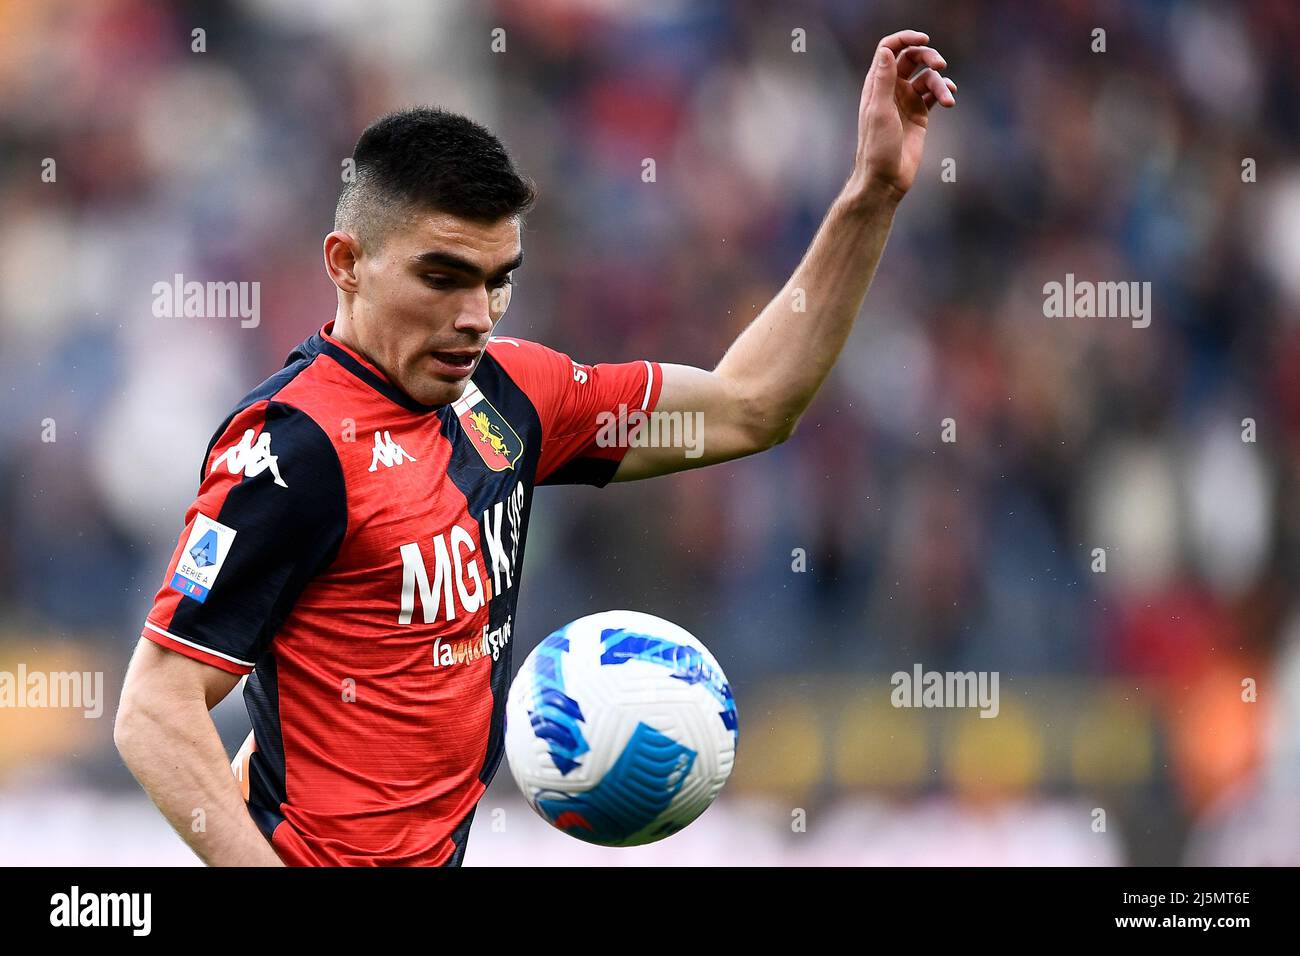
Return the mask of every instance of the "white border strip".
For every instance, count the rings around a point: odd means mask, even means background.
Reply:
[[[252,662],[247,662],[178,636],[146,620],[144,623],[146,627],[176,642],[230,662],[251,668],[255,666]]]
[[[471,409],[478,404],[482,396],[480,390],[473,381],[470,381],[466,387],[461,397],[453,403],[453,411],[458,416]]]
[[[647,411],[648,405],[652,390],[654,375],[654,366],[647,360],[642,360],[647,368],[648,375],[646,389],[641,408],[642,411]]]

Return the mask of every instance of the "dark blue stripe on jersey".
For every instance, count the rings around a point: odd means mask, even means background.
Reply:
[[[271,470],[244,477],[228,491],[219,513],[208,517],[234,529],[237,534],[204,603],[182,596],[168,626],[172,633],[239,660],[255,663],[262,657],[308,581],[334,560],[348,527],[343,471],[330,439],[309,415],[291,406],[272,401],[266,405],[264,431],[269,430],[280,473],[287,487],[276,486]]]
[[[447,860],[441,865],[445,867],[461,867],[466,848],[468,833],[478,805],[475,805],[452,833],[450,838],[454,846],[454,850]]]
[[[250,799],[246,809],[262,834],[269,842],[273,842],[273,835],[277,827],[284,822],[284,817],[277,811],[268,810],[258,802],[250,791]],[[250,769],[253,764],[250,760]]]
[[[515,585],[505,600],[491,602],[488,629],[493,630],[503,625],[516,607],[532,499],[532,486],[540,454],[540,447],[533,437],[541,434],[539,418],[531,401],[490,354],[485,353],[472,379],[492,406],[508,421],[519,436],[527,436],[521,457],[513,469],[495,472],[488,468],[450,406],[446,406],[438,412],[444,435],[453,443],[447,475],[466,497],[468,512],[473,519],[481,522],[483,513],[497,502],[506,502],[503,519],[508,508],[508,497],[517,482],[523,481],[526,488],[521,517],[522,526],[514,570]],[[479,778],[486,786],[492,780],[503,754],[504,710],[511,671],[511,651],[515,642],[514,636],[492,665],[490,685],[493,696],[493,709],[485,759]],[[491,574],[490,556],[485,556],[485,566]]]
[[[620,463],[609,459],[593,457],[589,458],[575,458],[556,469],[543,479],[535,483],[538,485],[564,485],[587,484],[602,487],[611,481]],[[539,421],[536,410],[526,392],[512,381],[504,368],[493,360],[493,364],[501,376],[510,381],[514,389],[520,393],[533,411],[534,420]],[[542,435],[540,424],[533,434]],[[484,363],[489,359],[491,355],[485,354]],[[477,372],[473,380],[479,381]]]
[[[611,481],[619,467],[620,462],[604,458],[590,457],[588,458],[575,458],[554,470],[538,485],[568,485],[585,484],[603,487]]]
[[[268,840],[283,818],[279,809],[287,800],[285,761],[280,713],[277,663],[274,654],[267,652],[257,663],[245,686],[244,698],[258,747],[251,756],[248,767],[249,797],[250,812]]]

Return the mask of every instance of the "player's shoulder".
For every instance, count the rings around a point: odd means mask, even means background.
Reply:
[[[567,386],[584,378],[586,369],[564,353],[535,341],[510,336],[490,338],[487,348],[487,353],[513,384],[526,395],[533,406],[539,410],[548,409],[562,401]]]
[[[263,460],[272,455],[277,459],[292,459],[297,465],[296,471],[306,467],[314,471],[337,468],[337,453],[310,400],[313,391],[299,387],[310,378],[318,353],[302,353],[301,346],[288,356],[285,366],[249,391],[232,408],[211,436],[204,459],[203,472],[218,460]]]
[[[540,361],[568,358],[562,353],[539,342],[512,336],[494,336],[489,339],[487,350],[489,354],[498,359],[522,361]]]
[[[542,377],[552,377],[558,374],[567,376],[569,369],[577,364],[566,354],[536,341],[510,336],[494,336],[489,341],[486,352],[515,379],[530,379]]]

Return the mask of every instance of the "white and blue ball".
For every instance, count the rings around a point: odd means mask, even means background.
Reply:
[[[506,712],[506,750],[511,773],[531,806],[554,827],[587,842],[609,846],[629,846],[657,841],[687,826],[711,804],[731,774],[739,735],[734,694],[716,660],[696,637],[673,623],[645,613],[621,610],[585,616],[550,634],[528,656],[510,688]]]

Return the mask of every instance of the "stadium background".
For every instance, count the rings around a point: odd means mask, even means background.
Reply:
[[[1300,604],[1296,597],[1300,452],[1300,8],[1288,0],[1248,3],[780,3],[527,0],[486,4],[296,0],[164,4],[124,2],[0,3],[0,209],[6,241],[0,267],[0,669],[103,669],[105,714],[0,709],[0,863],[194,863],[120,763],[110,741],[112,716],[127,658],[175,540],[207,438],[230,406],[335,309],[320,258],[344,159],[363,125],[386,109],[425,101],[464,111],[490,126],[541,188],[504,333],[536,338],[587,362],[647,358],[709,365],[785,280],[849,169],[862,76],[877,38],[904,26],[928,30],[959,84],[959,109],[939,115],[860,322],[835,373],[790,442],[757,459],[637,485],[543,490],[535,510],[515,646],[516,663],[553,626],[609,606],[645,609],[690,627],[720,658],[738,695],[742,747],[733,781],[703,821],[665,843],[635,851],[593,849],[548,831],[521,802],[504,767],[480,808],[466,863],[1300,863]],[[891,708],[889,673],[923,667],[1000,672],[1001,716]],[[1153,283],[1153,321],[1044,318],[1041,286],[1065,275]],[[261,282],[261,320],[153,318],[150,288],[178,272],[188,279]],[[232,753],[247,727],[238,692],[215,712]],[[1090,570],[1094,547],[1107,549],[1106,573]],[[190,52],[193,28],[206,30],[206,53]],[[957,421],[956,443],[938,440],[946,417]],[[44,158],[57,159],[57,182],[41,182]],[[505,28],[506,52],[490,51],[493,28]],[[791,51],[793,29],[806,30],[807,53]],[[641,181],[643,158],[656,159],[656,182]],[[1245,677],[1257,682],[1258,702],[1242,702]],[[955,159],[955,182],[940,181],[942,159]]]

